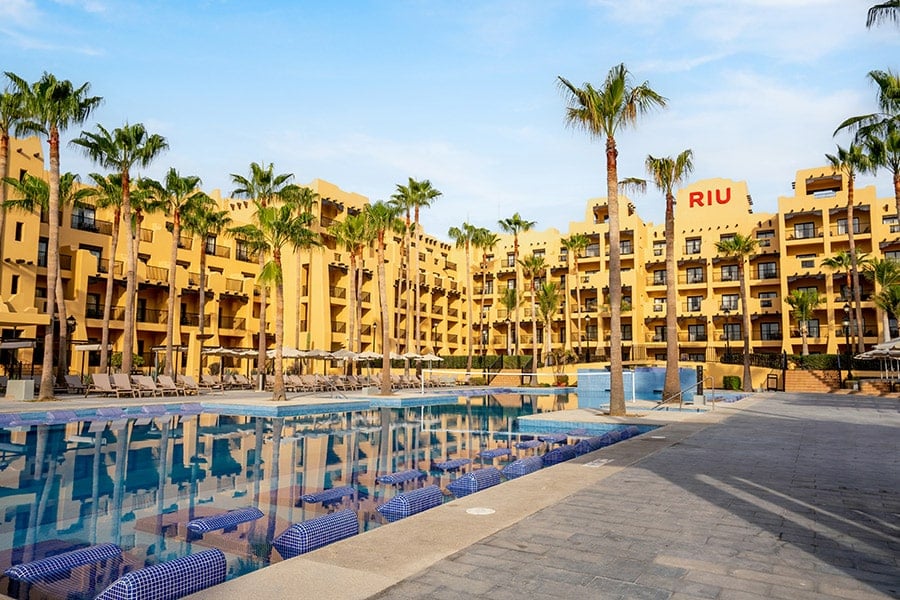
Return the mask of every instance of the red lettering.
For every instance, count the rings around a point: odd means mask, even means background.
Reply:
[[[722,190],[716,189],[716,202],[719,204],[725,204],[729,202],[731,198],[731,187],[725,189],[725,197],[724,199],[720,197],[720,191]]]
[[[689,192],[689,207],[692,207],[696,205],[700,206],[704,206],[703,199],[704,195],[702,191]]]

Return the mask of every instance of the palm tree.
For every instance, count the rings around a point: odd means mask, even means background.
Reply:
[[[634,124],[639,116],[655,107],[665,107],[666,99],[650,88],[647,82],[637,86],[632,85],[630,73],[622,63],[610,69],[602,86],[598,89],[586,82],[583,88],[578,88],[563,77],[558,77],[560,87],[567,97],[566,122],[572,126],[585,129],[591,137],[606,138],[606,159],[609,226],[609,281],[611,317],[610,354],[611,387],[610,392],[610,415],[621,416],[626,415],[625,406],[622,360],[621,301],[622,296],[621,275],[620,236],[616,136],[618,130]]]
[[[866,27],[870,28],[877,24],[892,21],[895,23],[900,23],[900,0],[885,0],[887,1],[871,6],[867,12]]]
[[[90,84],[86,82],[77,88],[69,80],[60,80],[45,71],[40,80],[29,86],[27,82],[13,73],[6,72],[17,94],[21,94],[23,106],[27,118],[17,129],[21,131],[29,131],[47,136],[49,148],[49,184],[48,213],[47,314],[52,318],[56,310],[56,290],[59,267],[58,255],[59,251],[60,168],[60,134],[70,126],[84,122],[96,106],[100,104],[102,98],[89,96]],[[39,399],[53,399],[53,359],[54,337],[52,324],[45,329],[41,382]]]
[[[422,236],[419,230],[420,214],[420,209],[429,207],[443,193],[433,187],[430,181],[426,179],[419,181],[409,178],[407,186],[397,185],[397,192],[391,199],[408,209],[412,208],[414,212],[413,226],[411,234],[415,244],[412,261],[414,281],[414,290],[415,318],[413,339],[414,343],[413,351],[419,353],[421,310],[420,301],[419,252],[419,242]]]
[[[897,210],[900,216],[900,75],[891,71],[872,70],[867,75],[878,89],[877,99],[878,111],[868,114],[851,117],[842,122],[835,132],[835,136],[844,129],[855,134],[855,142],[865,147],[870,157],[871,167],[887,169],[893,176],[894,191]]]
[[[183,228],[192,235],[196,236],[200,243],[199,276],[199,290],[198,311],[200,318],[198,324],[198,337],[201,341],[201,362],[202,360],[202,340],[205,340],[205,335],[206,269],[208,249],[207,241],[210,237],[217,238],[224,235],[229,235],[232,221],[227,210],[218,210],[214,203],[199,202],[190,205],[183,215]]]
[[[273,162],[263,166],[255,162],[251,162],[248,176],[231,174],[232,181],[237,187],[231,194],[237,198],[247,198],[255,200],[260,206],[265,207],[274,201],[281,201],[296,193],[297,186],[291,183],[294,177],[292,173],[275,174]],[[264,285],[260,285],[260,306],[257,366],[258,375],[261,383],[265,375],[266,353],[267,348],[266,337],[266,320],[267,296],[268,288]],[[265,253],[259,252],[259,267],[261,273],[266,261]]]
[[[470,318],[473,314],[473,304],[472,293],[474,290],[473,275],[471,269],[471,248],[477,239],[479,229],[465,221],[460,227],[451,227],[448,231],[448,236],[454,241],[457,248],[465,248],[466,268],[466,280],[468,289],[470,293],[467,294],[467,311]],[[473,345],[471,331],[467,332],[467,364],[466,371],[471,373],[472,367]]]
[[[93,198],[97,208],[112,208],[114,212],[114,217],[111,224],[111,230],[106,287],[101,338],[100,361],[100,372],[107,372],[109,356],[109,336],[114,288],[114,283],[117,277],[115,270],[115,258],[120,234],[121,216],[121,210],[123,194],[121,187],[121,174],[113,174],[105,176],[92,172],[89,176],[93,185],[87,189],[87,197]]]
[[[231,232],[248,240],[266,256],[271,255],[271,259],[265,263],[259,277],[261,284],[274,286],[276,294],[274,374],[273,401],[286,400],[282,360],[283,356],[284,321],[284,287],[282,254],[285,247],[289,246],[296,250],[318,244],[318,234],[310,228],[314,218],[310,212],[296,212],[291,204],[287,204],[263,206],[257,199],[256,204],[255,223],[233,228]]]
[[[813,290],[792,290],[785,300],[792,308],[792,315],[798,322],[798,326],[802,340],[802,355],[806,357],[809,353],[808,346],[808,322],[812,317],[815,310],[819,305],[821,301],[817,291]]]
[[[121,177],[122,199],[122,220],[133,229],[131,171],[134,167],[145,168],[164,151],[169,147],[165,138],[157,134],[150,134],[141,123],[130,125],[126,123],[123,127],[109,131],[101,125],[97,126],[97,132],[82,132],[81,136],[71,143],[81,147],[88,157],[102,167],[115,170]],[[136,268],[137,258],[134,243],[128,245],[126,264],[126,288],[122,361],[121,371],[125,373],[131,373],[133,361],[134,337],[134,308],[137,288]]]
[[[480,266],[482,275],[482,294],[486,293],[487,289],[486,283],[488,274],[487,270],[488,264],[487,257],[494,249],[499,242],[499,236],[486,228],[478,228],[473,239],[472,244],[475,248],[482,250],[482,257]],[[484,342],[486,334],[484,326],[484,299],[482,299],[481,309],[479,312],[479,330],[482,341],[482,365],[484,365],[485,357]]]
[[[581,355],[581,342],[582,320],[581,293],[580,276],[578,270],[578,260],[581,254],[590,243],[590,239],[586,234],[580,233],[574,233],[567,237],[561,239],[561,246],[567,249],[566,257],[568,270],[570,275],[567,279],[567,286],[569,281],[572,277],[572,267],[574,264],[574,273],[576,296],[576,304],[578,313],[576,339],[577,337],[577,350],[579,355]],[[566,296],[568,299],[568,291],[566,291]]]
[[[169,168],[163,184],[153,180],[142,180],[156,198],[163,203],[165,212],[172,217],[172,242],[170,256],[170,267],[168,275],[168,289],[166,342],[165,365],[165,374],[171,377],[173,373],[174,357],[174,324],[175,318],[177,253],[181,242],[182,219],[184,213],[193,210],[195,205],[211,205],[215,202],[199,188],[201,181],[198,176],[181,176],[175,168]],[[204,321],[204,314],[200,312],[200,320]]]
[[[861,298],[861,291],[859,283],[859,261],[856,251],[854,217],[853,212],[854,204],[854,182],[857,172],[865,172],[871,169],[868,158],[859,145],[851,144],[846,150],[838,145],[836,155],[825,154],[835,173],[839,173],[845,177],[847,184],[847,228],[849,252],[851,261],[851,280],[857,330],[858,351],[861,353],[865,351],[865,342],[863,336],[863,328]]]
[[[883,259],[875,258],[865,262],[862,266],[863,275],[877,286],[878,290],[873,299],[882,291],[893,286],[900,285],[900,263],[892,259]],[[883,340],[887,342],[890,338],[889,317],[887,311],[882,310],[882,322]]]
[[[743,347],[743,391],[752,391],[752,384],[750,370],[750,352],[751,322],[748,301],[749,297],[745,266],[749,256],[757,250],[757,239],[737,233],[730,237],[715,243],[718,252],[724,256],[736,258],[738,263],[738,273],[740,285],[740,296],[742,316],[742,325],[744,342]]]
[[[347,341],[347,348],[352,351],[357,352],[361,350],[360,329],[360,320],[361,314],[359,298],[358,273],[358,266],[367,243],[365,219],[363,213],[350,214],[342,221],[337,221],[329,227],[328,232],[334,238],[337,245],[345,249],[349,255],[349,282],[350,286],[349,301],[349,323]]]
[[[874,304],[888,315],[896,320],[900,320],[900,285],[893,285],[884,288],[877,294],[873,298]],[[890,330],[885,333],[886,340],[890,338]]]
[[[304,294],[302,290],[307,290],[307,308],[305,313],[308,322],[311,311],[311,296],[308,292],[310,285],[311,268],[306,268],[304,280],[304,270],[298,258],[297,261],[297,286],[294,340],[295,347],[299,349],[301,345],[300,338],[301,307]],[[313,206],[320,196],[315,191],[307,187],[296,186],[289,189],[284,200],[292,205],[298,213],[312,213]],[[311,248],[299,248],[310,252],[309,261],[311,266]],[[313,222],[316,219],[313,214]]]
[[[547,266],[543,256],[533,254],[519,261],[523,271],[523,277],[531,279],[531,295],[530,293],[531,305],[532,335],[532,352],[535,371],[538,366],[537,316],[536,304],[536,299],[537,291],[536,280],[542,276],[546,270]]]
[[[667,309],[666,314],[666,373],[662,398],[674,400],[679,395],[680,385],[678,366],[677,317],[676,313],[677,299],[677,287],[675,245],[674,189],[683,183],[693,170],[692,151],[688,149],[683,151],[675,157],[662,157],[658,158],[648,155],[644,165],[658,189],[665,194],[665,228],[667,289],[666,298]]]
[[[363,213],[366,221],[367,238],[375,242],[378,284],[381,316],[382,352],[381,395],[389,395],[391,391],[390,355],[392,350],[391,343],[391,324],[387,300],[387,287],[384,263],[385,247],[385,236],[391,232],[399,232],[403,227],[403,222],[398,217],[398,210],[395,205],[391,205],[382,201],[378,201],[374,204],[368,205]]]
[[[21,180],[10,177],[4,178],[0,184],[5,183],[18,193],[19,199],[6,201],[0,208],[4,212],[7,208],[18,209],[28,212],[33,212],[37,209],[44,211],[48,210],[49,200],[49,186],[47,182],[40,178],[28,174]],[[65,376],[68,372],[68,342],[67,313],[61,273],[58,269],[56,285],[57,318],[60,325],[59,330],[59,337],[57,383],[61,386],[65,385]],[[89,195],[89,189],[77,189],[78,176],[72,173],[66,172],[60,176],[60,207],[76,205]]]
[[[498,223],[502,231],[513,234],[514,240],[514,265],[516,273],[515,276],[515,288],[519,288],[521,280],[519,257],[519,243],[518,239],[519,233],[528,231],[534,227],[537,222],[524,220],[517,211],[512,217],[500,220]],[[518,303],[515,309],[515,323],[516,333],[515,354],[519,355],[519,339],[520,317]]]
[[[6,89],[0,93],[0,181],[9,176],[8,170],[10,159],[10,132],[17,132],[26,115],[22,94],[15,91],[9,84]],[[6,185],[0,183],[0,247],[3,247],[3,234],[5,227],[5,211],[4,204],[7,198],[7,190]],[[2,269],[2,261],[0,261],[0,269]]]
[[[561,301],[559,286],[554,282],[546,282],[541,285],[540,289],[537,293],[537,302],[539,310],[544,326],[544,353],[545,357],[550,355],[551,351],[552,323],[553,317],[560,308]]]
[[[509,355],[511,351],[510,346],[510,338],[509,315],[515,311],[518,311],[522,298],[518,288],[503,288],[500,297],[500,304],[505,308],[507,316],[506,323],[507,321],[507,355]],[[518,339],[516,339],[516,346],[518,343]],[[518,331],[516,331],[516,335],[518,336]]]

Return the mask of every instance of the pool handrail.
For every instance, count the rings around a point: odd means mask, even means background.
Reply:
[[[708,381],[709,383],[709,388],[714,398],[715,396],[714,378],[711,376],[705,376],[702,380],[697,382],[686,388],[682,389],[666,398],[662,398],[659,405],[652,410],[656,410],[668,403],[668,401],[676,397],[679,397],[679,410],[683,410],[685,392],[696,389]],[[712,405],[714,411],[715,406],[714,401]]]

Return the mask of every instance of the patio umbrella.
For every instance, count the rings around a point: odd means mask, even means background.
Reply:
[[[302,358],[308,355],[304,352],[295,348],[291,347],[282,347],[282,359],[293,359]],[[275,358],[276,354],[276,349],[271,349],[266,352],[268,358]]]

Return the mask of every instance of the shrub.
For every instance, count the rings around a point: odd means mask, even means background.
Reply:
[[[557,374],[555,377],[555,384],[558,386],[569,386],[569,376],[566,374]]]
[[[741,390],[741,379],[739,376],[731,375],[723,376],[723,388],[726,390],[732,390],[737,391]]]

